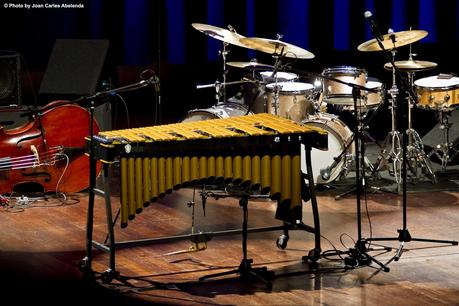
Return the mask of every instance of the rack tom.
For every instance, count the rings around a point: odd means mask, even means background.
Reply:
[[[323,81],[323,93],[325,103],[344,105],[353,105],[352,87],[335,81],[324,78]],[[334,78],[343,82],[356,84],[365,87],[367,75],[366,71],[364,69],[348,66],[340,66],[336,67],[323,69],[322,76]]]
[[[275,114],[288,119],[299,122],[307,118],[308,115],[314,113],[313,95],[314,97],[314,88],[313,84],[296,82],[281,82],[277,83],[271,83],[266,86],[267,96],[267,113]],[[278,91],[278,103],[276,106],[275,100],[276,88]]]

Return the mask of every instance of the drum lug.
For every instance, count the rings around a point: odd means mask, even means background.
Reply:
[[[451,98],[449,94],[446,94],[444,98],[444,102],[447,103],[450,99]]]

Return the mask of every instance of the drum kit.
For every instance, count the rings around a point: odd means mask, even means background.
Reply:
[[[451,126],[447,118],[459,103],[459,78],[452,75],[441,74],[414,81],[415,73],[435,68],[438,64],[431,62],[414,60],[410,45],[420,40],[427,35],[427,31],[415,30],[388,33],[382,36],[382,40],[373,39],[359,45],[357,49],[363,52],[390,50],[392,54],[392,60],[384,65],[385,69],[392,72],[392,87],[386,91],[384,84],[369,77],[365,69],[349,66],[339,66],[324,69],[320,75],[293,69],[282,63],[286,59],[313,59],[314,54],[304,49],[281,40],[280,36],[276,39],[250,38],[239,35],[231,25],[226,29],[199,23],[192,23],[194,29],[223,42],[223,50],[219,51],[223,61],[223,81],[212,84],[196,86],[199,88],[216,88],[216,102],[211,108],[190,110],[184,121],[193,121],[246,115],[246,114],[267,112],[290,119],[305,125],[317,126],[329,132],[329,149],[325,152],[313,150],[312,154],[314,179],[317,184],[328,184],[347,175],[355,155],[354,146],[350,145],[354,140],[354,134],[348,126],[335,115],[324,111],[323,105],[330,105],[355,114],[359,125],[366,125],[384,104],[387,95],[391,112],[392,127],[385,140],[375,164],[370,164],[366,156],[364,161],[374,176],[388,164],[392,164],[391,171],[400,187],[401,180],[402,151],[401,134],[397,129],[397,97],[399,93],[396,83],[396,74],[405,73],[409,82],[409,88],[401,88],[410,93],[407,102],[408,124],[406,132],[408,136],[407,155],[408,166],[413,176],[428,175],[436,183],[435,174],[428,158],[434,155],[440,159],[444,170],[451,157],[452,145],[449,141],[449,130]],[[437,112],[437,116],[444,134],[443,142],[426,156],[419,134],[412,128],[412,110],[414,106]],[[259,63],[255,60],[227,62],[228,48],[229,44],[270,54],[275,60],[274,64]],[[227,83],[227,66],[245,70],[248,74],[241,80]],[[226,88],[232,85],[243,85],[244,95],[242,99],[226,98]],[[410,46],[409,60],[395,61],[396,47]],[[320,85],[300,82],[298,77],[304,73],[319,81]],[[358,97],[355,93],[357,87]]]

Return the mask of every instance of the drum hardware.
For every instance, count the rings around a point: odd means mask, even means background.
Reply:
[[[375,241],[399,241],[399,245],[394,256],[386,263],[386,265],[394,260],[398,261],[402,255],[403,249],[406,243],[412,241],[417,241],[457,245],[457,241],[427,239],[423,238],[412,238],[407,227],[407,192],[406,188],[407,178],[407,161],[408,131],[407,133],[408,122],[401,121],[403,134],[402,135],[402,142],[398,137],[398,144],[402,144],[401,153],[402,151],[402,218],[403,228],[397,230],[399,237],[377,238],[373,237],[362,239],[361,235],[360,214],[360,210],[359,195],[357,198],[358,205],[357,211],[359,239],[356,245],[357,250],[366,251],[366,244]],[[427,35],[427,31],[417,31],[412,30],[403,32],[385,34],[381,42],[377,38],[366,42],[358,46],[358,50],[363,51],[382,51],[392,64],[393,78],[393,85],[389,92],[391,95],[392,111],[394,108],[397,97],[398,91],[396,84],[396,74],[400,79],[406,93],[410,95],[413,100],[416,99],[406,79],[401,74],[394,61],[395,53],[397,48],[404,45],[410,44],[421,39]],[[402,106],[402,100],[398,96],[398,105]],[[405,118],[402,113],[401,118]],[[400,137],[400,133],[396,134]],[[405,109],[401,108],[402,112]],[[392,124],[394,128],[394,122]]]
[[[375,176],[382,168],[385,162],[392,162],[392,169],[395,180],[397,184],[397,192],[400,192],[402,177],[402,168],[401,170],[402,163],[401,134],[397,129],[397,98],[399,91],[396,84],[396,76],[397,70],[396,66],[392,65],[392,86],[388,91],[390,98],[389,97],[390,104],[389,108],[391,111],[391,130],[386,137],[384,141],[377,159],[372,176]],[[395,48],[391,50],[391,62],[394,62],[396,52]]]
[[[215,83],[211,84],[200,85],[196,85],[196,89],[202,89],[215,87],[215,97],[216,101],[215,105],[221,105],[225,104],[225,99],[222,100],[222,97],[225,97],[226,87],[226,86],[239,84],[250,83],[256,83],[256,81],[254,81],[245,79],[243,80],[236,81],[221,83],[217,79]]]
[[[391,89],[396,97],[391,99],[392,129],[385,140],[380,154],[377,159],[375,173],[380,170],[384,161],[392,160],[393,164],[393,173],[397,183],[397,192],[400,192],[401,172],[400,153],[401,155],[401,134],[396,129],[396,107],[394,104],[396,100],[397,89],[395,83],[395,71],[391,62],[384,64],[384,68],[392,71],[393,80],[393,84]],[[419,179],[421,174],[417,171],[419,167],[430,176],[433,183],[437,182],[433,169],[424,151],[424,147],[421,139],[418,133],[412,127],[412,109],[415,103],[413,98],[413,94],[409,94],[407,98],[408,103],[407,112],[407,149],[408,166],[415,178]],[[428,62],[419,62],[414,60],[410,44],[409,60],[405,61],[394,61],[395,67],[400,70],[407,73],[409,87],[412,93],[414,86],[413,80],[415,71],[426,70],[436,67],[436,63]],[[392,52],[392,59],[394,59],[395,54]]]
[[[449,130],[453,124],[449,122],[448,116],[451,116],[451,110],[445,109],[447,110],[438,110],[437,115],[438,120],[440,124],[440,128],[443,132],[443,143],[437,144],[435,148],[427,154],[429,158],[434,155],[441,161],[442,171],[445,172],[447,164],[453,160],[459,153],[459,150],[455,149],[452,142],[450,142],[449,135]]]
[[[226,80],[228,72],[226,66],[227,56],[230,51],[227,48],[229,44],[247,48],[248,47],[239,40],[246,37],[238,34],[232,25],[228,25],[228,30],[214,26],[205,24],[197,23],[192,23],[192,26],[197,30],[211,37],[223,42],[223,49],[219,51],[219,55],[222,56],[223,74],[222,72],[223,82],[221,83],[217,80],[214,85],[216,90],[216,105],[226,102],[226,85],[231,85]],[[205,88],[204,86],[199,88]]]

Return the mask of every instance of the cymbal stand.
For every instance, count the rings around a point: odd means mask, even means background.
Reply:
[[[215,85],[216,93],[216,105],[218,105],[223,104],[226,100],[226,79],[228,72],[226,67],[226,63],[227,57],[229,50],[227,50],[229,43],[225,42],[223,42],[223,49],[219,51],[219,55],[222,56],[223,73],[222,74],[223,79],[223,83],[218,83],[220,82],[216,81],[216,87]]]
[[[437,113],[438,120],[440,124],[440,128],[443,132],[443,143],[436,145],[436,148],[435,148],[427,154],[429,158],[434,154],[441,162],[442,167],[442,171],[445,172],[447,164],[458,154],[459,154],[459,150],[455,149],[449,139],[449,131],[452,125],[449,121],[448,117],[452,114],[450,109],[440,109]]]
[[[414,106],[414,101],[410,94],[407,98],[408,102],[408,127],[406,131],[408,139],[407,149],[408,151],[408,159],[410,168],[415,177],[419,179],[418,166],[419,164],[422,170],[426,171],[430,176],[433,183],[437,182],[435,174],[429,161],[425,153],[422,141],[417,131],[412,128],[412,109]],[[414,72],[408,72],[408,81],[410,88],[413,88],[413,82]],[[412,59],[412,56],[410,52],[410,59]]]
[[[401,133],[397,129],[397,98],[399,91],[396,84],[396,73],[395,66],[392,64],[392,87],[387,91],[390,95],[390,105],[392,125],[391,130],[386,137],[382,146],[381,151],[377,159],[372,176],[374,176],[380,171],[386,161],[387,162],[392,161],[393,172],[397,185],[398,192],[400,192],[402,178],[401,171],[402,162],[401,137]],[[396,50],[391,50],[393,63],[394,61]]]
[[[278,83],[278,78],[277,73],[280,67],[281,67],[282,59],[282,55],[283,49],[280,55],[272,55],[275,59],[274,70],[273,68],[272,78],[273,76],[275,81],[274,84],[274,98],[273,105],[271,105],[271,109],[274,109],[274,114],[277,115],[279,114],[279,93],[281,89],[281,87]]]

